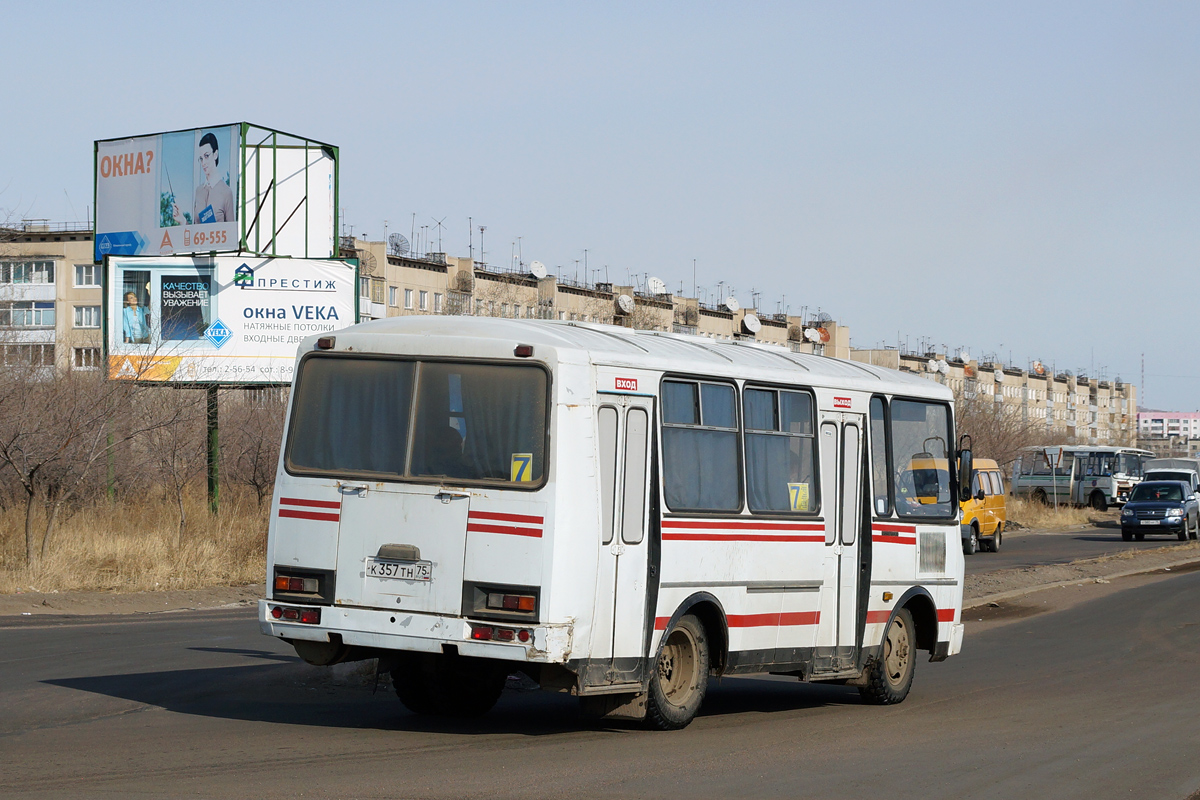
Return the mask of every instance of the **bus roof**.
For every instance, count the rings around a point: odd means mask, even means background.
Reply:
[[[339,352],[348,346],[359,352],[459,356],[511,356],[513,346],[527,344],[539,348],[552,347],[560,360],[589,361],[593,364],[695,374],[715,375],[903,394],[951,401],[953,394],[946,386],[912,374],[843,359],[792,352],[788,348],[745,341],[721,341],[693,335],[629,329],[600,323],[439,315],[412,315],[371,321],[318,336],[335,336]],[[318,334],[303,341],[300,352],[313,349]],[[570,358],[571,350],[580,355]]]
[[[1020,448],[1024,451],[1033,451],[1040,452],[1046,449],[1053,449],[1062,448],[1065,452],[1075,454],[1091,454],[1095,453],[1104,454],[1122,453],[1140,455],[1154,455],[1153,451],[1127,446],[1060,445],[1046,445],[1042,446],[1031,446]]]

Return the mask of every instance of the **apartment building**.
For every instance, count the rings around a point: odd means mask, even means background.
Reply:
[[[0,228],[0,362],[20,363],[62,371],[74,369],[95,370],[101,367],[101,325],[102,281],[101,268],[93,263],[92,232],[89,225],[76,223],[54,224],[41,221],[29,221]]]
[[[963,360],[936,353],[915,354],[889,348],[852,350],[850,359],[911,372],[947,385],[964,402],[993,402],[1036,428],[1044,425],[1047,440],[1066,439],[1068,443],[1096,445],[1133,446],[1137,439],[1137,386],[1120,381],[1098,380],[1085,376],[1031,371],[993,361]]]
[[[1181,457],[1194,458],[1200,455],[1200,412],[1182,412],[1155,410],[1139,410],[1137,414],[1137,425],[1139,446],[1155,451],[1160,457]]]
[[[525,268],[509,269],[442,253],[427,253],[419,256],[388,253],[385,242],[376,242],[345,236],[340,242],[343,257],[357,259],[360,267],[360,321],[410,314],[456,314],[529,319],[551,319],[620,325],[642,329],[693,334],[720,340],[744,340],[786,347],[794,351],[848,358],[850,354],[849,329],[828,318],[806,320],[793,314],[758,314],[755,309],[709,305],[667,292],[653,294],[637,287],[603,282],[581,282],[549,275],[539,278]]]

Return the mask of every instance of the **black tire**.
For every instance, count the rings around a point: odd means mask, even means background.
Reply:
[[[893,616],[889,624],[878,656],[871,659],[865,670],[866,683],[859,687],[860,695],[866,702],[877,705],[893,705],[902,702],[910,691],[915,671],[915,659],[916,633],[911,614],[907,609],[901,608]]]
[[[646,726],[659,730],[677,730],[686,727],[695,717],[703,701],[707,687],[710,659],[707,634],[701,622],[694,615],[685,615],[664,635],[649,683],[647,701]]]
[[[399,700],[411,711],[418,714],[463,717],[477,717],[490,710],[499,699],[507,678],[507,669],[487,660],[444,655],[422,654],[407,654],[390,674]]]
[[[1145,534],[1141,532],[1133,534],[1135,541],[1145,541]]]
[[[1002,539],[1003,523],[998,523],[989,548],[991,553],[997,553],[1001,547]]]
[[[1049,505],[1049,500],[1044,490],[1038,488],[1033,491],[1032,498],[1035,502],[1039,502],[1044,505]]]
[[[1192,529],[1189,535],[1189,539],[1196,540],[1200,535],[1200,514],[1195,519]]]
[[[1128,542],[1133,540],[1133,535],[1132,531],[1122,530],[1121,536],[1123,541]]]
[[[979,548],[979,537],[978,530],[975,523],[972,523],[969,535],[967,539],[963,541],[963,550],[964,554],[969,556],[975,554]]]
[[[1107,501],[1103,493],[1095,490],[1090,497],[1090,505],[1094,510],[1101,511],[1106,511],[1108,507]]]
[[[1183,527],[1179,530],[1177,534],[1177,538],[1181,541],[1188,541],[1189,535],[1187,520],[1185,518]]]

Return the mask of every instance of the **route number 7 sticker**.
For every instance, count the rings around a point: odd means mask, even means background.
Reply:
[[[795,511],[807,512],[809,509],[809,483],[788,483],[789,496],[790,502],[790,510]]]
[[[510,480],[513,482],[530,482],[532,479],[532,465],[533,453],[512,453],[511,470],[511,476]]]

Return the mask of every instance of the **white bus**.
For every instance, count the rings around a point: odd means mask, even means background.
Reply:
[[[936,383],[900,372],[761,345],[575,323],[432,316],[378,320],[305,341],[298,360],[271,515],[266,599],[259,604],[261,631],[289,642],[311,664],[378,657],[405,705],[417,713],[480,714],[495,704],[509,674],[523,672],[546,689],[576,693],[590,712],[637,719],[664,730],[687,725],[699,709],[709,676],[767,672],[856,685],[868,702],[897,703],[909,692],[918,649],[937,662],[960,651],[964,563],[959,534],[951,391]],[[957,463],[970,470],[969,451]]]
[[[1143,479],[1144,462],[1155,457],[1152,451],[1129,447],[1107,446],[1037,446],[1024,448],[1013,466],[1013,477],[1010,483],[1012,494],[1049,504],[1057,502],[1090,507],[1103,511],[1111,507],[1124,505],[1134,486]],[[1053,469],[1049,459],[1055,459],[1058,463]]]

